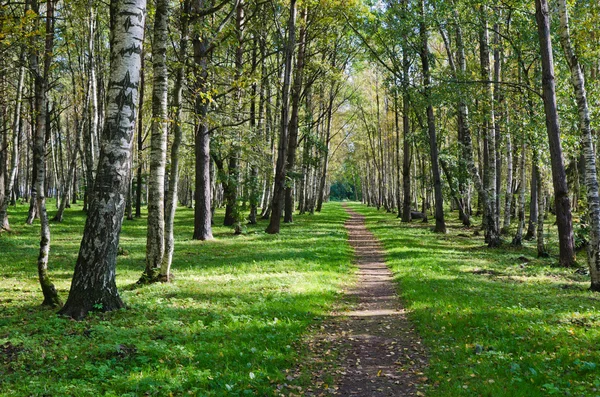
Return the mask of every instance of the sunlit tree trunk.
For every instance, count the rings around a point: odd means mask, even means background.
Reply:
[[[582,136],[582,148],[585,161],[585,182],[587,194],[588,214],[590,226],[588,252],[588,258],[591,280],[591,290],[600,292],[600,202],[598,188],[596,161],[596,154],[594,148],[594,139],[590,125],[590,115],[585,84],[585,79],[577,56],[571,42],[569,27],[569,19],[566,0],[558,0],[558,5],[560,20],[560,34],[562,47],[571,72],[571,78],[578,108],[579,124]]]
[[[511,220],[511,208],[512,196],[513,168],[512,145],[510,133],[507,132],[505,137],[506,145],[506,168],[507,172],[506,179],[506,192],[504,214],[503,226],[502,231],[504,234],[508,234],[510,226]]]
[[[127,189],[130,175],[130,160],[136,112],[146,6],[146,0],[112,0],[111,5],[111,62],[105,122],[94,192],[96,199],[92,202],[88,214],[68,300],[59,313],[77,319],[82,319],[91,310],[110,311],[124,307],[115,283],[116,261],[121,227],[123,219]]]
[[[542,177],[538,159],[534,158],[535,167],[535,171],[537,175],[538,180],[537,187],[538,211],[537,228],[537,251],[538,257],[547,257],[548,255],[545,245],[544,234],[544,229],[545,211],[546,204],[545,199],[546,199],[542,181]]]
[[[484,125],[487,148],[484,158],[486,174],[484,178],[484,183],[488,198],[487,208],[484,211],[486,230],[486,238],[489,246],[494,247],[500,245],[499,220],[499,215],[497,205],[497,198],[498,192],[496,188],[497,183],[496,178],[497,173],[496,150],[495,118],[494,105],[494,96],[492,90],[490,63],[489,40],[489,33],[487,21],[487,8],[483,5],[480,11],[482,25],[479,32],[481,76],[485,82],[484,116],[485,116]],[[484,198],[484,207],[486,203]]]
[[[522,138],[520,161],[520,166],[519,164],[520,175],[518,213],[518,222],[517,231],[513,239],[512,244],[516,246],[521,246],[523,238],[523,232],[525,225],[525,188],[526,184],[525,173],[525,156],[526,150],[525,137]]]
[[[530,196],[529,215],[527,232],[524,238],[526,240],[531,240],[535,238],[536,233],[536,229],[538,214],[537,185],[538,184],[537,175],[535,171],[535,166],[533,163],[531,172],[530,189]]]
[[[167,143],[168,93],[168,76],[166,58],[168,36],[169,0],[157,0],[155,14],[152,50],[153,78],[152,105],[151,141],[150,154],[150,170],[148,182],[148,206],[146,254],[146,265],[144,273],[139,281],[158,281],[159,270],[163,261],[165,249],[165,216],[164,211],[165,205],[164,196]]]

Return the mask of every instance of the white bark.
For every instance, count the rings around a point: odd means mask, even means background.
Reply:
[[[169,0],[157,0],[154,27],[154,34],[152,51],[153,69],[152,115],[151,134],[150,171],[148,182],[148,220],[146,254],[146,265],[145,276],[152,280],[158,276],[157,271],[162,264],[165,250],[164,239],[165,233],[164,210],[164,190],[167,144],[167,135],[168,75],[166,61],[168,11]]]
[[[176,74],[175,85],[173,91],[174,95],[173,104],[175,114],[173,128],[173,143],[171,149],[171,155],[170,186],[168,193],[165,214],[165,251],[160,271],[160,280],[165,281],[170,281],[170,271],[174,250],[174,220],[178,199],[178,187],[179,177],[178,173],[179,155],[179,150],[182,139],[182,102],[183,88],[185,76],[185,64],[184,60],[187,52],[188,38],[188,19],[186,15],[189,7],[189,1],[185,0],[182,7],[181,26],[181,36],[179,52],[180,60]]]
[[[3,199],[0,203],[0,230],[3,228],[10,228],[6,217],[7,209],[10,201],[10,197],[14,187],[18,171],[19,155],[19,142],[21,119],[22,100],[24,83],[25,67],[21,65],[19,72],[19,76],[17,86],[17,94],[12,128],[13,134],[12,139],[11,166],[6,183],[5,194]],[[20,61],[24,61],[22,56]]]
[[[512,146],[511,138],[510,133],[506,133],[507,169],[506,190],[503,229],[507,234],[510,227],[511,219],[511,205],[513,192],[512,191],[513,169]]]
[[[111,66],[107,97],[106,115],[94,191],[95,199],[92,203],[88,214],[68,300],[59,313],[81,320],[89,311],[100,308],[104,312],[123,307],[115,282],[117,252],[130,174],[132,141],[137,107],[146,5],[146,0],[122,0],[113,2],[114,6],[111,10],[113,21],[111,35]]]
[[[588,250],[588,258],[591,280],[591,290],[600,291],[600,201],[599,196],[595,152],[593,144],[593,138],[590,125],[590,116],[585,85],[585,79],[576,54],[571,43],[566,0],[558,0],[558,8],[560,20],[560,41],[571,72],[571,80],[576,98],[582,139],[582,148],[585,161],[585,178],[588,206],[588,213],[590,224],[590,236]]]

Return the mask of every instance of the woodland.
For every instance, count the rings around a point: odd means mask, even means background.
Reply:
[[[355,311],[364,297],[352,293],[364,280],[360,249],[386,263],[411,341],[403,351],[386,342],[385,348],[398,355],[392,374],[382,370],[368,376],[388,379],[407,395],[450,396],[598,395],[600,391],[600,202],[597,171],[600,105],[600,4],[593,0],[181,0],[0,0],[0,396],[274,395],[346,395],[349,369],[344,360],[352,349],[342,313]],[[353,240],[352,222],[364,224],[369,240]],[[386,395],[363,391],[358,396]]]

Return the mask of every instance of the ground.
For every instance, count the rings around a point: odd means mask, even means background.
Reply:
[[[0,236],[0,396],[80,396],[195,395],[202,396],[257,395],[349,395],[358,388],[352,382],[362,376],[372,384],[392,380],[393,388],[407,380],[404,395],[459,396],[527,396],[558,395],[591,396],[599,394],[600,316],[598,295],[587,291],[587,277],[572,269],[551,268],[556,258],[536,260],[534,247],[486,249],[481,238],[451,220],[448,236],[430,233],[431,226],[419,223],[404,226],[395,216],[352,202],[348,207],[365,216],[366,226],[374,235],[367,234],[355,214],[350,223],[350,242],[344,224],[350,217],[339,203],[329,203],[321,214],[294,217],[296,223],[283,226],[280,236],[264,235],[264,223],[245,229],[243,236],[235,236],[229,228],[215,227],[215,242],[192,241],[192,210],[180,207],[176,221],[175,282],[139,287],[134,284],[144,268],[145,220],[125,221],[118,267],[117,282],[128,308],[114,313],[95,313],[81,323],[57,317],[52,310],[40,307],[41,297],[35,271],[39,226],[24,226],[25,206],[10,212],[14,231]],[[62,298],[66,297],[83,225],[80,206],[67,211],[64,224],[53,224],[50,272]],[[367,329],[376,348],[360,352]],[[393,360],[408,349],[408,361]],[[384,275],[383,258],[394,276]],[[363,315],[373,309],[381,319]]]

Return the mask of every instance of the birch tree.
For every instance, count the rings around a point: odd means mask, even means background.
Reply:
[[[91,310],[110,311],[119,309],[124,306],[117,289],[115,280],[118,245],[131,169],[132,142],[135,122],[146,7],[146,0],[111,0],[111,63],[107,94],[106,115],[94,191],[96,198],[91,204],[85,226],[68,299],[59,313],[78,320],[84,318]]]
[[[578,58],[571,42],[569,23],[569,17],[566,0],[558,0],[558,9],[560,20],[560,40],[571,74],[571,80],[577,104],[583,154],[585,161],[585,180],[587,196],[588,213],[590,226],[588,252],[588,261],[591,279],[591,290],[600,292],[600,202],[598,188],[596,161],[596,155],[594,147],[594,140],[590,124],[590,115],[585,84],[585,78]]]
[[[168,76],[166,60],[167,53],[169,0],[156,0],[156,6],[152,50],[153,73],[152,112],[150,161],[150,170],[148,186],[148,220],[146,250],[146,268],[140,281],[158,281],[159,270],[164,259],[165,247],[165,216],[164,212],[165,204],[164,199],[166,156],[167,148]]]

